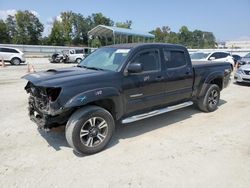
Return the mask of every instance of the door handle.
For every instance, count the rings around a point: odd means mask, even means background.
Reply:
[[[190,75],[191,73],[191,69],[189,67],[186,71],[186,75]]]
[[[163,76],[157,76],[155,80],[157,81],[161,81],[165,79],[164,78]]]

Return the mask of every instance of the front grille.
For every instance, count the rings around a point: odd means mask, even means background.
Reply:
[[[250,79],[243,78],[244,81],[250,81]]]
[[[250,75],[250,71],[245,71],[247,70],[244,71],[246,75]]]

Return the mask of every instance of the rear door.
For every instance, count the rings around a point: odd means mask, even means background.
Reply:
[[[191,98],[192,93],[193,81],[193,69],[191,64],[190,63],[190,59],[187,53],[184,51],[180,49],[170,49],[164,48],[163,51],[164,60],[165,66],[165,70],[166,80],[165,85],[166,97],[164,101],[164,102],[168,104],[177,102],[184,101]]]
[[[130,74],[124,77],[123,84],[125,97],[124,98],[126,106],[125,109],[126,113],[130,113],[141,110],[147,110],[147,109],[161,105],[163,99],[165,95],[164,86],[164,74],[161,69],[160,49],[155,48],[151,48],[149,49],[145,49],[138,52],[132,59],[129,63],[141,63],[144,70],[140,73],[134,74]]]

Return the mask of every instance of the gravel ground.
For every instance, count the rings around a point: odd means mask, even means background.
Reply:
[[[106,150],[97,154],[89,156],[80,156],[74,153],[67,143],[65,138],[64,131],[59,129],[46,133],[37,129],[34,123],[30,121],[27,112],[27,95],[23,89],[27,81],[19,78],[27,72],[27,65],[9,66],[0,69],[0,123],[2,130],[0,134],[0,187],[77,187],[160,187],[225,188],[250,188],[250,120],[249,116],[250,108],[250,85],[238,85],[233,83],[221,93],[221,101],[218,110],[212,113],[202,113],[194,107],[189,107],[127,125],[118,125],[114,137]],[[50,68],[72,66],[68,64],[49,64],[47,59],[28,59],[34,66],[36,71]]]

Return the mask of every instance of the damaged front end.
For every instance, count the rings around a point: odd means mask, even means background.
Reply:
[[[66,114],[59,114],[61,115],[54,113],[60,111],[60,109],[57,109],[59,105],[57,101],[59,94],[60,96],[61,88],[53,88],[36,86],[31,82],[29,81],[25,87],[25,91],[26,90],[28,94],[30,94],[28,101],[28,107],[30,119],[35,122],[38,126],[39,128],[48,129],[55,127],[66,122],[67,120],[67,113],[69,113],[70,112],[66,112]]]

